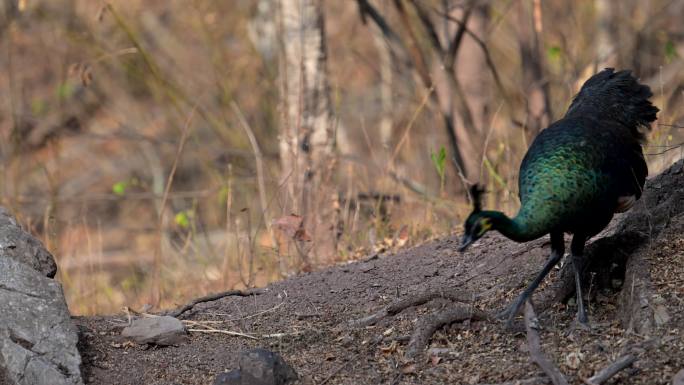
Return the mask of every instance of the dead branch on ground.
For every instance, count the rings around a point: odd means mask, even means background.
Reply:
[[[539,322],[532,306],[528,299],[525,304],[524,314],[525,326],[527,333],[527,339],[531,358],[550,378],[554,385],[568,385],[568,382],[560,371],[549,358],[545,356],[541,348],[540,337],[538,332],[539,326]]]
[[[494,384],[477,384],[480,385],[545,385],[550,383],[550,379],[547,377],[533,377],[528,379],[507,381],[502,383]]]
[[[457,302],[472,303],[476,297],[472,294],[463,291],[453,290],[447,291],[436,291],[423,293],[409,298],[405,298],[392,303],[379,311],[368,316],[350,322],[350,326],[355,327],[364,327],[373,325],[386,317],[395,315],[408,308],[424,304],[435,299],[448,299]]]
[[[421,318],[415,328],[408,345],[407,354],[407,358],[414,358],[421,354],[424,350],[435,331],[443,326],[466,320],[474,320],[478,321],[491,319],[490,315],[480,310],[474,308],[470,305],[458,305],[454,308],[450,308],[446,310]]]
[[[593,376],[584,382],[588,385],[597,385],[601,384],[609,379],[620,371],[624,369],[634,363],[637,359],[634,355],[630,354],[626,354],[617,359],[616,361],[604,368],[599,371]]]
[[[200,303],[215,301],[222,298],[230,296],[237,296],[244,297],[254,295],[259,295],[263,294],[268,290],[262,289],[251,289],[246,291],[236,290],[231,290],[219,293],[210,294],[205,296],[194,299],[189,302],[176,310],[172,310],[164,312],[163,315],[166,315],[178,318],[182,314],[190,310],[196,305]]]

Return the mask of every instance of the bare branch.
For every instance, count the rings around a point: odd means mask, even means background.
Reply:
[[[215,301],[222,298],[229,296],[236,296],[245,297],[247,296],[264,294],[267,291],[264,289],[253,289],[245,291],[237,290],[232,290],[208,295],[194,299],[181,307],[175,310],[168,311],[163,314],[177,318],[184,313],[192,309],[196,305],[200,303]]]
[[[414,358],[421,354],[429,342],[429,340],[436,330],[444,326],[452,323],[471,319],[479,321],[491,319],[488,314],[469,305],[458,304],[443,311],[432,314],[421,318],[415,328],[408,345],[406,354],[410,358]]]
[[[475,1],[471,1],[469,5],[465,9],[463,19],[457,22],[459,27],[456,31],[453,39],[449,41],[448,52],[445,61],[445,68],[453,69],[456,57],[462,41],[465,32],[470,32],[471,36],[476,35],[467,28],[467,23],[470,16],[475,5]],[[452,19],[457,20],[455,18]]]
[[[428,13],[418,1],[419,0],[411,0],[411,4],[412,4],[421,22],[434,49],[441,55],[445,53],[436,31],[433,23]]]
[[[403,44],[400,38],[392,29],[387,23],[380,13],[366,0],[357,0],[358,5],[361,18],[363,23],[366,24],[367,22],[366,16],[369,16],[380,29],[382,31],[383,35],[393,42],[403,45]]]
[[[550,383],[549,377],[533,377],[528,379],[508,381],[503,383],[493,384],[477,384],[480,385],[545,385]]]
[[[620,371],[629,366],[637,360],[635,356],[630,354],[626,354],[617,359],[616,361],[601,370],[593,376],[585,381],[589,385],[597,385],[601,384],[609,379]]]
[[[541,348],[540,337],[538,331],[538,321],[532,306],[528,299],[525,304],[524,316],[527,335],[527,339],[531,358],[550,378],[554,385],[568,385],[568,382],[560,371],[549,358],[545,356]]]
[[[430,89],[433,85],[432,78],[426,64],[427,63],[425,55],[420,49],[420,44],[415,32],[401,1],[402,0],[394,0],[395,7],[400,17],[400,20],[403,26],[408,33],[411,40],[408,46],[408,51],[411,56],[417,71],[426,88]]]
[[[372,325],[376,323],[380,320],[386,317],[395,315],[408,308],[424,304],[432,300],[442,298],[451,300],[457,302],[471,303],[477,297],[469,293],[458,290],[452,290],[448,291],[434,291],[423,293],[419,295],[403,299],[390,304],[379,311],[369,316],[359,319],[351,321],[351,325],[357,327],[363,327]]]
[[[433,11],[448,20],[459,24],[459,30],[463,30],[465,34],[471,37],[476,44],[480,47],[484,55],[487,66],[491,73],[497,87],[497,89],[506,103],[510,106],[511,105],[510,100],[504,87],[496,67],[491,56],[487,43],[480,38],[480,37],[467,27],[467,19],[460,20],[433,7]]]

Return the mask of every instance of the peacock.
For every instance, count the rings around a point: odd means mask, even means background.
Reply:
[[[521,206],[516,216],[511,219],[501,212],[481,210],[481,189],[475,185],[470,189],[474,208],[464,224],[465,231],[459,251],[463,251],[490,230],[496,230],[513,241],[528,242],[550,233],[551,253],[542,270],[512,304],[499,314],[510,326],[523,305],[553,267],[561,260],[565,250],[564,234],[573,234],[570,249],[576,287],[577,319],[581,325],[588,327],[588,318],[582,298],[580,277],[583,251],[587,240],[605,228],[615,213],[629,210],[641,195],[648,171],[641,147],[646,138],[641,129],[650,130],[650,123],[654,121],[659,110],[648,100],[653,94],[648,86],[639,83],[630,71],[607,68],[588,79],[574,98],[564,117],[543,130],[534,140],[523,159],[519,173],[519,194]]]

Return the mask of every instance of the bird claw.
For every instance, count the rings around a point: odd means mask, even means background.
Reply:
[[[570,326],[568,331],[568,335],[574,334],[576,332],[581,332],[590,333],[592,329],[591,326],[588,322],[589,321],[582,322],[578,319],[575,319]]]
[[[503,321],[505,321],[505,325],[506,329],[512,329],[514,317],[518,314],[521,307],[522,307],[518,300],[516,300],[508,306],[496,313],[495,317]]]

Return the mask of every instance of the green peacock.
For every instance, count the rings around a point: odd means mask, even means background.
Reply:
[[[482,210],[480,200],[482,190],[475,185],[471,190],[474,208],[466,221],[460,252],[464,250],[488,231],[496,230],[513,241],[525,242],[550,234],[551,254],[541,271],[532,282],[500,316],[510,325],[522,306],[549,272],[564,256],[564,233],[573,234],[570,248],[576,286],[577,320],[585,326],[589,323],[582,297],[580,277],[582,256],[586,241],[606,227],[615,213],[629,210],[641,195],[648,172],[641,145],[646,140],[642,129],[649,129],[659,110],[648,101],[653,94],[648,86],[639,83],[630,71],[618,71],[608,68],[594,75],[584,83],[580,91],[574,98],[565,116],[541,132],[530,146],[520,166],[519,181],[520,211],[511,219],[501,212]]]

